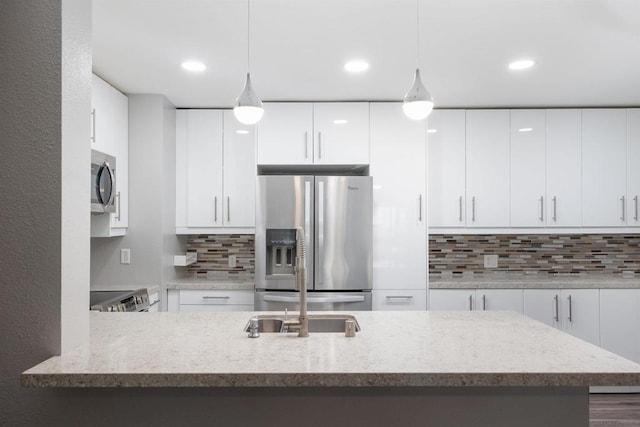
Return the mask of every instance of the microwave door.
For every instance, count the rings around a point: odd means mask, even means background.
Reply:
[[[372,177],[350,176],[322,176],[315,179],[315,215],[316,219],[315,266],[315,290],[334,290],[338,291],[357,290],[369,290],[372,286],[371,270],[372,248]]]

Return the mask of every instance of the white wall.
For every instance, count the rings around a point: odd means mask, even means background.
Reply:
[[[137,95],[129,95],[129,226],[126,237],[91,238],[91,285],[108,287],[157,285],[162,287],[169,280],[174,279],[178,271],[173,265],[173,255],[186,251],[184,245],[175,234],[175,107],[162,95]],[[131,265],[120,265],[120,248],[129,248],[131,252]]]

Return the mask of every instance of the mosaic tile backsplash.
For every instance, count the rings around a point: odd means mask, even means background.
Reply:
[[[429,274],[431,278],[451,278],[496,277],[518,274],[529,276],[534,275],[587,275],[604,274],[625,277],[640,277],[640,234],[612,235],[603,234],[593,235],[576,234],[522,235],[518,234],[492,235],[435,235],[429,235]],[[498,254],[498,267],[489,269],[484,268],[484,254]]]
[[[187,235],[187,252],[197,252],[197,262],[187,267],[187,278],[220,279],[253,280],[255,268],[254,235],[248,235],[230,234],[226,235]],[[236,255],[236,268],[229,267],[229,255]]]

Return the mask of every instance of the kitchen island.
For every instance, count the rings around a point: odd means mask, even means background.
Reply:
[[[367,407],[367,419],[410,425],[412,420],[431,420],[442,425],[532,425],[586,425],[588,418],[588,386],[640,385],[640,365],[608,352],[541,323],[511,312],[355,312],[362,329],[353,339],[338,333],[316,333],[307,338],[299,338],[294,334],[263,333],[259,339],[249,339],[243,330],[252,312],[227,313],[91,313],[91,344],[66,354],[49,359],[22,374],[22,384],[26,387],[118,387],[175,388],[161,393],[183,395],[182,387],[199,394],[194,388],[206,387],[220,404],[218,414],[238,405],[256,405],[269,413],[272,420],[281,420],[323,401],[328,409],[317,414],[316,426],[331,422],[335,413],[350,413],[350,408]],[[246,422],[252,421],[251,414],[242,414]],[[267,401],[272,402],[267,409],[260,406]]]

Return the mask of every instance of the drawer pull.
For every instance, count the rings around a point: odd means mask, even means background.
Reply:
[[[205,299],[222,300],[227,300],[231,298],[228,296],[204,296],[201,298]]]
[[[387,299],[413,299],[413,296],[386,296]]]

